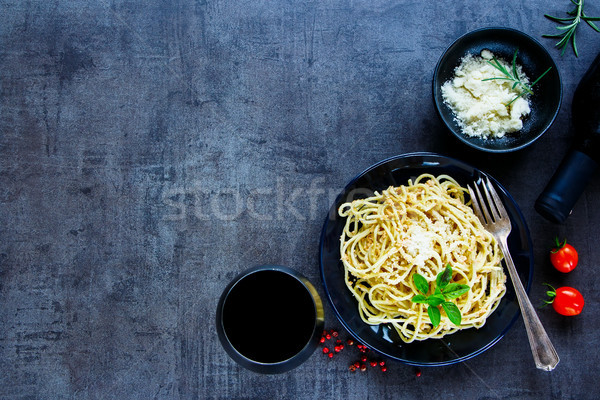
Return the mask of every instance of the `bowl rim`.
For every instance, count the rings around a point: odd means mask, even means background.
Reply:
[[[562,103],[563,93],[563,86],[560,72],[553,58],[548,50],[536,39],[530,35],[524,32],[514,28],[497,26],[491,26],[476,29],[465,33],[453,41],[444,51],[438,60],[433,73],[432,86],[432,95],[436,111],[439,117],[443,122],[447,129],[455,137],[465,144],[472,148],[490,153],[507,153],[517,151],[529,146],[538,139],[552,126],[560,111]],[[439,71],[447,53],[459,42],[473,35],[480,33],[484,31],[510,32],[521,36],[530,41],[544,53],[548,56],[552,63],[551,67],[556,70],[558,81],[558,103],[552,116],[538,134],[527,141],[517,146],[497,149],[493,149],[473,143],[466,138],[463,134],[452,129],[442,114],[441,109],[443,101],[439,102],[436,93],[436,88],[441,87],[439,83]]]

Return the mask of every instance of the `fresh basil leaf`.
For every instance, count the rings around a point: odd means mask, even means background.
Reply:
[[[460,311],[457,306],[453,303],[449,302],[444,302],[442,305],[443,308],[451,322],[458,327],[461,323],[461,316]]]
[[[444,270],[437,275],[436,280],[436,285],[441,289],[442,289],[447,286],[450,281],[452,277],[452,269],[450,265],[451,264],[447,264]]]
[[[435,295],[435,294],[428,297],[426,302],[431,306],[437,307],[438,306],[445,302],[445,300],[443,296],[441,295]]]
[[[416,295],[410,300],[415,303],[428,303],[428,297],[424,295]]]
[[[461,296],[468,292],[471,288],[467,285],[455,283],[449,283],[443,291],[443,294],[446,299],[453,299]]]
[[[417,273],[416,273],[414,274],[413,275],[413,282],[418,291],[426,295],[429,290],[429,284],[425,278],[421,275]]]
[[[441,318],[441,314],[438,307],[433,306],[429,306],[427,311],[431,322],[434,327],[436,327],[439,325]]]

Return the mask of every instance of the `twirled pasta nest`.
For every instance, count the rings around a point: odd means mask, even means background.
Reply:
[[[391,187],[370,197],[342,204],[338,211],[340,216],[346,217],[346,224],[340,239],[340,252],[345,271],[346,285],[357,300],[359,313],[364,322],[372,325],[391,324],[404,342],[442,337],[462,329],[483,327],[488,316],[495,310],[506,291],[506,276],[501,265],[502,254],[495,239],[483,226],[465,199],[466,190],[448,175],[435,176],[424,173],[406,186]],[[467,293],[453,300],[463,316],[460,325],[456,327],[442,311],[441,322],[434,328],[427,313],[427,305],[415,303],[411,300],[418,292],[411,277],[416,273],[422,275],[434,286],[436,277],[449,263],[452,267],[452,282],[469,285],[470,289]]]

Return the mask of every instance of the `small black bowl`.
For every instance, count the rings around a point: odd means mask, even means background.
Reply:
[[[479,29],[466,34],[459,38],[447,49],[438,62],[433,77],[433,97],[438,114],[449,129],[460,141],[474,148],[484,151],[496,153],[510,152],[524,148],[534,142],[551,126],[559,111],[562,98],[562,85],[558,69],[548,51],[537,41],[527,34],[514,29],[497,27]],[[523,127],[520,131],[508,134],[500,138],[489,138],[471,137],[464,134],[456,121],[453,113],[447,104],[443,100],[441,88],[444,83],[453,78],[455,69],[459,66],[462,58],[468,54],[479,55],[483,49],[489,50],[499,57],[510,63],[517,47],[519,51],[517,60],[530,80],[534,80],[550,67],[553,68],[533,87],[534,93],[530,98],[531,113],[523,120]]]
[[[289,371],[306,361],[318,346],[324,325],[324,311],[321,299],[313,285],[303,276],[290,268],[274,265],[266,265],[252,268],[238,275],[225,289],[218,304],[216,316],[217,333],[222,345],[231,358],[242,366],[255,372],[271,374]]]

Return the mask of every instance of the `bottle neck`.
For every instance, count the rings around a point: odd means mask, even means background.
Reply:
[[[560,223],[564,222],[572,210],[577,200],[580,196],[599,165],[594,159],[583,152],[576,150],[571,150],[561,163],[543,192],[538,198],[535,204],[535,208],[542,216],[551,221]]]

